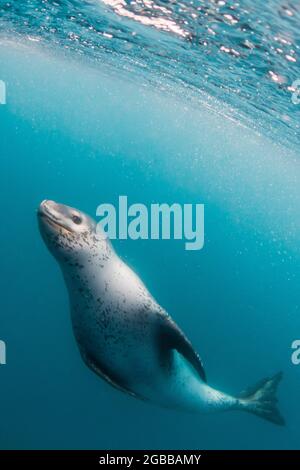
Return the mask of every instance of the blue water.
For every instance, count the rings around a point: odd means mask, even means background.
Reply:
[[[1,206],[1,285],[0,338],[7,343],[7,364],[0,367],[0,448],[203,448],[299,448],[299,418],[300,368],[291,363],[291,342],[300,337],[299,299],[300,221],[299,106],[292,104],[290,86],[299,77],[300,9],[293,2],[270,0],[262,8],[255,1],[229,2],[160,2],[44,1],[8,1],[0,1],[0,77],[7,85],[7,105],[0,106]],[[282,370],[285,376],[279,390],[279,406],[288,424],[281,429],[248,414],[234,413],[205,416],[163,410],[132,399],[109,387],[86,368],[79,356],[71,328],[67,294],[58,266],[45,248],[37,228],[36,209],[41,200],[49,197],[95,215],[96,207],[103,202],[117,203],[119,195],[127,195],[129,202],[205,203],[205,248],[198,252],[186,252],[182,241],[116,241],[113,245],[187,334],[203,359],[209,383],[226,392],[235,394],[259,379]]]

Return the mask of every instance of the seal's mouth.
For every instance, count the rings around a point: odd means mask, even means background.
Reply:
[[[56,231],[61,230],[67,231],[68,233],[72,233],[72,232],[69,227],[68,227],[52,213],[50,208],[49,207],[49,201],[45,200],[43,200],[38,209],[38,215],[40,219],[41,219],[49,225],[53,227]]]

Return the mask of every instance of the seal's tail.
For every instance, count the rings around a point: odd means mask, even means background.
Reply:
[[[239,408],[247,412],[252,413],[277,425],[283,426],[285,423],[284,419],[281,415],[279,410],[277,407],[277,401],[276,394],[278,386],[282,378],[282,374],[281,372],[272,377],[264,379],[253,387],[242,393],[239,397]]]

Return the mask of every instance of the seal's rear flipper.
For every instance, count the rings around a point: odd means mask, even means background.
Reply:
[[[245,411],[252,413],[277,425],[283,426],[285,423],[284,419],[281,415],[277,407],[277,401],[276,394],[278,386],[282,378],[282,373],[280,372],[273,377],[264,379],[255,386],[242,393],[239,397],[239,408]]]

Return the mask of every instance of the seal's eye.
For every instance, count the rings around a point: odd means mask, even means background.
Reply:
[[[79,216],[75,215],[72,216],[72,221],[76,224],[78,225],[81,224],[82,220]]]

